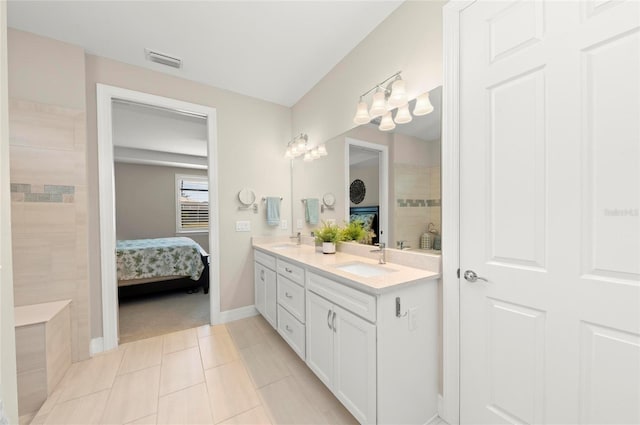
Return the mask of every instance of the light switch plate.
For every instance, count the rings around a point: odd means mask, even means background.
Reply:
[[[303,227],[303,220],[301,219],[297,219],[297,221],[296,225],[297,229],[302,229]]]
[[[247,232],[251,231],[251,222],[249,221],[236,221],[236,232]]]
[[[287,230],[288,228],[288,223],[286,219],[281,219],[280,222],[280,229],[283,230]]]

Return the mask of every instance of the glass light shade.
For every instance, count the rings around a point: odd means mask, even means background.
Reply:
[[[327,156],[328,154],[325,144],[321,144],[318,148],[318,153],[319,151],[320,156]]]
[[[389,106],[394,107],[402,106],[408,102],[406,90],[406,85],[405,81],[400,79],[393,82],[392,87],[392,91],[388,101]]]
[[[412,121],[412,117],[410,112],[409,109],[408,104],[404,104],[403,106],[398,107],[394,121],[398,124],[403,124]]]
[[[303,152],[305,148],[306,142],[304,138],[300,137],[299,137],[296,143],[296,147],[298,152]]]
[[[286,148],[285,157],[290,159],[294,158],[294,156],[290,147]]]
[[[303,161],[308,162],[312,161],[313,159],[313,158],[310,151],[309,151],[304,154]]]
[[[393,130],[396,126],[394,122],[393,121],[391,112],[387,112],[382,119],[380,124],[379,126],[379,130],[384,131],[388,131]]]
[[[299,152],[298,151],[297,146],[295,143],[291,145],[290,150],[292,157],[294,157],[298,156]]]
[[[320,155],[317,147],[311,150],[311,155],[312,159],[316,159],[320,158]]]
[[[373,96],[373,100],[371,108],[369,114],[372,119],[383,115],[387,113],[387,109],[385,99],[385,91],[377,91]]]
[[[430,101],[429,96],[429,92],[426,92],[417,97],[413,113],[414,116],[420,116],[428,114],[432,112],[434,108]]]
[[[368,106],[366,102],[360,101],[357,106],[357,110],[353,120],[354,123],[359,125],[368,123],[371,119],[368,112]]]

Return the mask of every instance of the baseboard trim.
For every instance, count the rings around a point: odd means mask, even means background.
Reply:
[[[246,318],[254,316],[258,314],[258,312],[254,305],[247,306],[231,310],[220,312],[220,323],[226,323],[232,321]]]
[[[104,338],[102,337],[99,337],[91,339],[90,344],[90,356],[94,356],[96,354],[102,353],[104,350]]]

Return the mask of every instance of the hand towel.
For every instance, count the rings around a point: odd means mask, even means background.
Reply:
[[[279,225],[280,219],[280,203],[281,201],[279,197],[266,197],[266,206],[267,224],[273,226]]]
[[[319,220],[319,199],[315,198],[307,198],[305,204],[305,216],[306,222],[313,225],[318,224]]]

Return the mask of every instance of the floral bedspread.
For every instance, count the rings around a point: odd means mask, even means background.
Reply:
[[[190,238],[182,237],[169,238],[144,239],[132,240],[118,240],[116,246],[117,280],[126,280],[159,277],[176,276],[188,276],[194,280],[198,280],[204,268],[201,258],[201,252],[205,253],[200,246]]]

